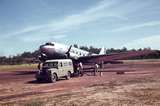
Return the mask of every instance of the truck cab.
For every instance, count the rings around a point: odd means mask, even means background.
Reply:
[[[45,61],[42,65],[42,68],[37,72],[36,77],[37,81],[48,80],[46,81],[52,82],[56,82],[59,78],[63,78],[70,79],[71,75],[74,73],[73,64],[72,60],[70,59],[58,59],[54,60],[49,60]]]

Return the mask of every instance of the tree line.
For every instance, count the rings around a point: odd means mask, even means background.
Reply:
[[[7,56],[0,56],[0,65],[6,65],[10,64],[8,65],[21,64],[28,64],[35,63],[39,62],[38,57],[40,54],[41,53],[37,50],[33,52],[25,52],[21,54],[14,56],[5,57]],[[135,50],[137,49],[128,50],[128,49],[124,47],[120,49],[109,48],[111,49],[106,49],[106,54],[117,53],[131,51],[137,51],[148,50],[152,50],[149,48],[139,49]],[[97,48],[92,46],[87,47],[89,46],[80,46],[80,47],[76,44],[72,45],[76,48],[78,48],[84,50],[85,50],[92,53],[96,53],[98,54],[100,52],[101,48]],[[160,58],[160,50],[159,52],[158,49],[156,54],[151,54],[143,56],[142,56],[131,58],[129,59],[156,59]]]
[[[27,64],[34,63],[38,62],[38,55],[40,54],[38,50],[37,50],[33,52],[25,52],[21,54],[19,54],[15,56],[11,56],[7,57],[5,56],[0,56],[0,65],[8,65],[23,64]]]

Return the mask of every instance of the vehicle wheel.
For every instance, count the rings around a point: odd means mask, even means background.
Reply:
[[[38,82],[42,82],[42,79],[38,78],[36,78],[37,83]]]
[[[71,77],[71,72],[68,72],[66,76],[66,78],[68,81]]]
[[[80,74],[80,71],[78,69],[77,71],[77,75],[79,78]]]
[[[40,73],[38,71],[35,76],[37,82],[41,82],[42,80],[43,79],[39,77]]]
[[[53,74],[52,74],[50,78],[50,82],[55,83],[58,79],[57,75],[55,73]]]

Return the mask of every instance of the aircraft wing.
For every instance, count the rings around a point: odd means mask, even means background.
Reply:
[[[80,62],[85,63],[98,63],[98,64],[102,62],[107,63],[111,63],[115,61],[120,60],[126,59],[139,56],[143,56],[148,55],[154,53],[156,53],[156,51],[150,50],[145,50],[141,51],[131,51],[127,52],[115,53],[111,54],[99,55],[94,55],[81,57],[77,60]]]

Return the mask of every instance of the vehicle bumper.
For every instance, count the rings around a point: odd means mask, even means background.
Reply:
[[[47,73],[37,72],[35,76],[35,78],[39,81],[48,81],[49,80],[51,75],[49,74],[51,73]]]

